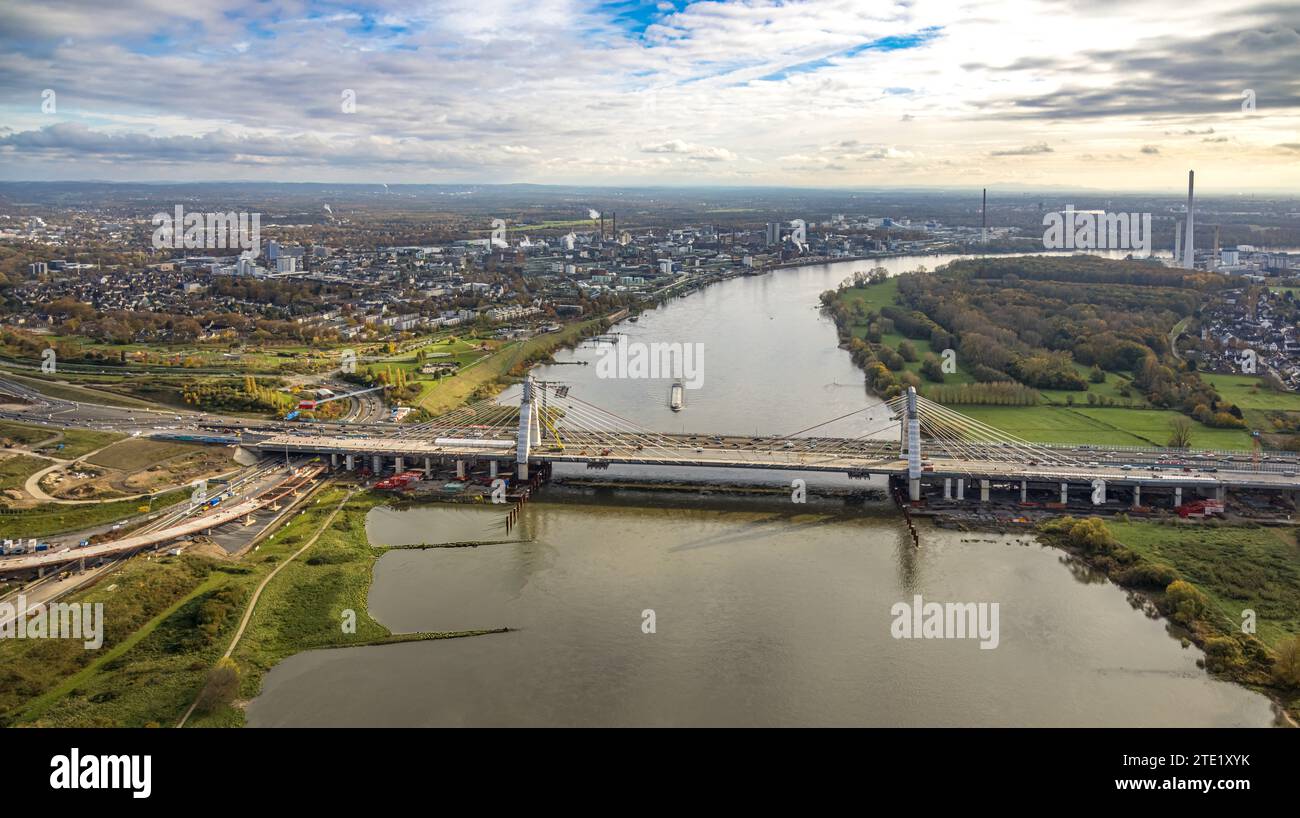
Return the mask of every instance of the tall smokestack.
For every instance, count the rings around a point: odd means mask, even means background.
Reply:
[[[600,217],[600,237],[603,242],[605,235],[605,218],[602,213]]]
[[[1187,225],[1184,246],[1184,268],[1191,269],[1194,263],[1194,171],[1189,170],[1187,213]]]
[[[986,187],[983,191],[982,207],[981,209],[982,217],[981,242],[987,243],[987,191]]]
[[[1179,263],[1183,223],[1181,220],[1176,222],[1175,228],[1175,234],[1173,250],[1173,258],[1176,267]]]
[[[617,229],[617,216],[616,212],[611,212],[612,222],[612,228],[611,233],[614,240],[618,242],[619,236]]]

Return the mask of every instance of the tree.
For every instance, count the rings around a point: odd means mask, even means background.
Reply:
[[[1099,384],[1104,383],[1106,379],[1105,373],[1100,366],[1094,365],[1090,371],[1089,379],[1092,383]]]
[[[239,668],[231,657],[223,657],[209,673],[197,703],[197,711],[207,713],[232,703],[239,686]]]
[[[1300,688],[1300,634],[1278,645],[1277,658],[1273,668],[1274,677],[1279,684],[1291,687]]]
[[[1175,580],[1166,589],[1166,597],[1172,612],[1172,618],[1177,622],[1189,628],[1193,627],[1197,621],[1210,609],[1210,603],[1208,597],[1198,589],[1184,580]]]
[[[1190,446],[1192,435],[1192,426],[1191,422],[1188,418],[1181,416],[1177,416],[1170,420],[1170,436],[1166,446],[1173,448],[1186,448]]]
[[[921,365],[920,370],[921,375],[927,379],[935,383],[943,383],[945,378],[940,360],[934,354],[927,354]]]

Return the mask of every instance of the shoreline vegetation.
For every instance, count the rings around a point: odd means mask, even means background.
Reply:
[[[349,488],[326,482],[304,498],[297,513],[240,560],[197,553],[156,554],[134,559],[69,600],[105,604],[105,637],[102,651],[87,651],[75,640],[7,640],[0,645],[0,726],[104,726],[155,727],[175,725],[197,701],[187,726],[232,727],[244,724],[243,703],[258,694],[265,673],[288,656],[311,649],[369,646],[508,633],[505,625],[465,631],[395,633],[371,618],[366,603],[376,561],[388,550],[371,546],[364,532],[367,511],[389,498],[364,491],[347,498]],[[231,658],[223,658],[257,585],[283,562],[282,570],[264,589]],[[320,538],[296,560],[285,562],[318,532]],[[342,503],[337,515],[326,525],[332,511]]]
[[[1152,611],[1165,618],[1172,633],[1206,653],[1201,665],[1214,676],[1232,681],[1268,696],[1284,711],[1291,727],[1300,722],[1300,571],[1295,528],[1219,526],[1170,521],[1104,521],[1098,517],[1078,518],[1064,516],[1041,522],[1036,529],[1041,541],[1065,551],[1108,578],[1113,584],[1140,595]]]

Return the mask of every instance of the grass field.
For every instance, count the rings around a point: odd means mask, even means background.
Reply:
[[[0,436],[16,445],[32,446],[40,443],[36,450],[54,457],[65,459],[75,459],[125,437],[121,434],[74,429],[56,429],[4,421],[0,421]]]
[[[206,447],[198,444],[158,441],[136,438],[129,438],[109,446],[87,460],[87,462],[109,468],[132,471],[144,468],[178,456],[203,451]]]
[[[1257,617],[1257,637],[1272,646],[1300,632],[1300,553],[1293,528],[1212,527],[1201,524],[1109,521],[1108,526],[1117,540],[1152,561],[1169,565],[1210,596],[1231,629],[1241,628],[1243,609],[1255,610]]]
[[[114,522],[137,514],[142,501],[137,499],[113,501],[105,503],[72,505],[49,503],[29,509],[16,510],[0,515],[0,538],[37,538],[89,528]],[[152,509],[156,512],[189,498],[191,491],[185,488],[154,497],[152,501]]]
[[[954,407],[959,412],[1029,441],[1056,444],[1072,444],[1146,446],[1164,446],[1168,442],[1171,419],[1183,416],[1175,411],[1084,407],[1069,408],[1056,406],[1042,405],[1031,407],[967,406]],[[1226,430],[1209,428],[1193,421],[1192,447],[1249,450],[1252,444],[1249,434],[1242,430]]]
[[[63,435],[61,439],[40,447],[39,451],[52,456],[70,460],[78,458],[123,439],[124,435],[117,433],[92,431],[76,429],[63,430]],[[62,443],[63,449],[57,448]]]
[[[275,538],[264,542],[255,555],[234,566],[190,553],[153,560],[131,559],[121,571],[71,598],[75,601],[104,601],[107,621],[104,660],[67,640],[48,640],[44,643],[0,643],[0,681],[13,684],[0,686],[0,723],[30,723],[53,726],[172,726],[188,707],[204,683],[208,670],[223,653],[255,585],[280,561],[296,550],[332,507],[323,502],[307,506],[305,514],[294,516]],[[337,502],[343,490],[334,489],[324,494]],[[200,625],[206,620],[215,625],[205,631]]]
[[[110,667],[121,657],[155,632],[162,625],[173,618],[189,603],[216,590],[229,580],[229,575],[212,571],[197,587],[149,620],[119,643],[108,649],[96,654],[89,664],[33,700],[14,716],[16,722],[27,722],[38,721],[52,705],[80,689],[102,669]]]
[[[29,446],[55,438],[59,433],[52,429],[6,421],[0,421],[0,438],[15,445]]]
[[[23,454],[13,454],[0,459],[0,490],[22,488],[28,477],[51,464],[49,461]]]
[[[140,651],[140,644],[156,641],[160,628],[174,623],[192,634],[194,629],[193,595],[213,573],[211,561],[183,555],[154,560],[134,559],[95,586],[71,596],[71,601],[104,604],[104,643],[100,650],[87,650],[77,640],[5,640],[0,643],[0,724],[10,725],[39,717],[38,723],[56,725],[143,726],[153,721],[148,710],[139,711],[139,718],[130,717],[122,705],[143,700],[148,708],[164,705],[173,674],[154,674]]]
[[[1201,373],[1201,379],[1214,387],[1225,400],[1235,404],[1243,410],[1256,409],[1291,411],[1300,411],[1300,394],[1288,392],[1276,392],[1264,386],[1262,380],[1256,376],[1223,374]]]
[[[444,413],[466,402],[479,390],[487,385],[496,383],[518,363],[535,354],[545,354],[567,343],[575,343],[588,328],[598,325],[601,318],[566,325],[560,332],[540,334],[524,341],[508,344],[465,370],[437,382],[428,381],[417,405],[435,415]]]

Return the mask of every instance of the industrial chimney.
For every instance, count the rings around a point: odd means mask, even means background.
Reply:
[[[981,241],[983,243],[987,243],[987,190],[986,187],[983,191],[983,195],[981,212],[982,216]]]
[[[1187,221],[1186,234],[1184,238],[1184,268],[1191,269],[1194,265],[1194,211],[1194,171],[1189,170],[1187,212]]]

